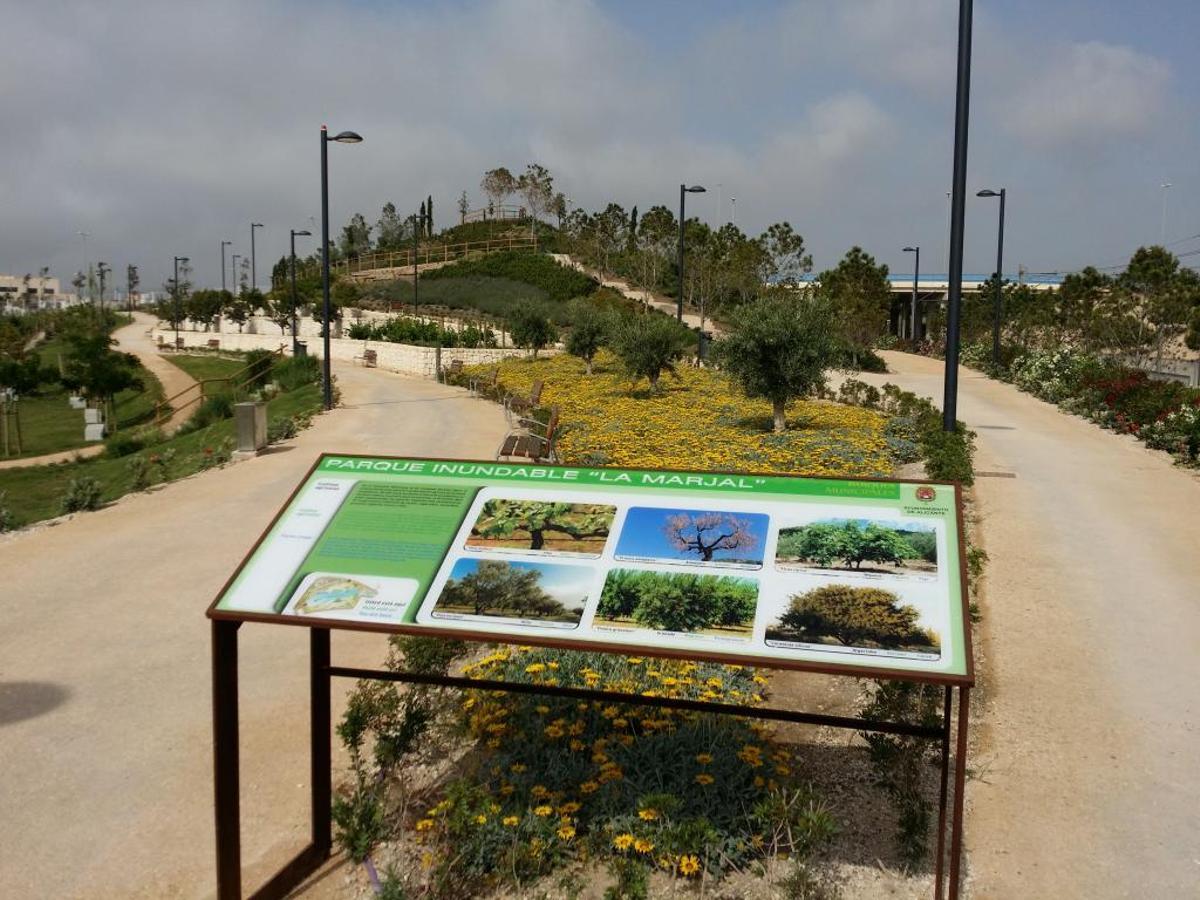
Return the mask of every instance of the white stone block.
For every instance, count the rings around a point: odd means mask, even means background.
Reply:
[[[105,435],[105,425],[101,423],[85,424],[85,441],[100,441],[104,439]]]

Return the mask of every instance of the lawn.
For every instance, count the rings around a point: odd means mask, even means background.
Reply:
[[[19,402],[22,451],[17,457],[29,457],[81,448],[89,444],[84,438],[84,412],[68,406],[68,391],[60,386],[45,386],[40,394],[23,397]],[[153,418],[155,405],[163,396],[162,385],[153,374],[142,367],[140,374],[144,384],[143,389],[122,391],[115,398],[118,430],[145,423]],[[52,338],[36,348],[44,364],[57,370],[64,347],[61,338]]]
[[[72,478],[93,477],[102,485],[104,503],[131,492],[130,456],[115,459],[101,456],[93,459],[47,466],[37,466],[0,470],[0,494],[19,527],[59,515],[61,498]],[[202,429],[180,435],[146,449],[139,455],[164,457],[174,450],[173,458],[167,469],[168,481],[184,477],[204,468],[226,440],[233,437],[235,428],[233,419],[224,419]],[[268,402],[268,417],[272,420],[315,412],[321,407],[321,393],[318,385],[307,385],[296,390],[278,396]]]
[[[244,358],[225,358],[212,355],[169,355],[164,357],[171,363],[199,381],[228,378],[244,369],[247,364]],[[205,396],[218,392],[227,392],[227,386],[220,384],[205,385]]]

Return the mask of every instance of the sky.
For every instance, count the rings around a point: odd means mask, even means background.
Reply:
[[[220,240],[242,255],[250,253],[250,221],[258,221],[258,281],[287,250],[288,230],[319,227],[319,126],[359,131],[363,144],[330,146],[331,233],[357,211],[373,222],[389,199],[406,213],[432,194],[438,224],[452,220],[461,191],[481,206],[480,177],[498,164],[519,173],[530,161],[545,165],[574,206],[677,204],[680,181],[705,185],[709,193],[689,196],[689,211],[714,224],[732,219],[751,235],[785,219],[803,235],[820,271],[857,243],[897,273],[912,272],[905,245],[921,245],[923,272],[946,272],[952,150],[957,4],[950,0],[799,0],[792,2],[445,0],[436,3],[288,0],[183,2],[0,0],[0,272],[21,275],[46,266],[66,280],[87,261],[105,260],[122,278],[126,263],[140,265],[143,290],[160,288],[176,254],[192,258],[196,286],[220,286]],[[989,273],[995,266],[997,202],[973,197],[979,188],[1007,188],[1005,269],[1046,272],[1119,265],[1140,245],[1165,240],[1177,253],[1200,249],[1200,84],[1193,42],[1200,29],[1200,4],[1187,0],[1134,4],[1112,0],[978,0],[975,15],[964,271]]]
[[[699,515],[707,511],[649,507],[634,507],[628,510],[616,551],[617,558],[634,557],[699,562],[700,558],[696,552],[680,550],[673,546],[664,529],[669,518],[681,514]],[[768,516],[761,514],[749,514],[735,513],[736,518],[744,523],[754,542],[752,546],[739,549],[714,551],[714,560],[753,560],[761,563],[768,525]],[[711,533],[705,537],[711,539]]]

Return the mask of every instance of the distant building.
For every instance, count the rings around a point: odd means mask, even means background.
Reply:
[[[59,279],[55,277],[35,275],[17,276],[0,274],[0,311],[11,313],[21,313],[39,310],[61,309],[80,302],[76,294],[62,292]]]

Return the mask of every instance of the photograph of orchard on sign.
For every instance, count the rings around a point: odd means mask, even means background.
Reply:
[[[875,587],[840,584],[829,584],[791,595],[782,614],[766,628],[766,643],[786,646],[796,644],[832,644],[844,647],[939,655],[941,642],[936,630],[921,627],[919,610],[903,601],[895,592]]]
[[[750,639],[756,607],[758,584],[754,579],[678,572],[662,572],[615,568],[607,574],[594,621],[594,625],[628,629],[644,629],[701,634],[738,639]]]
[[[575,566],[464,558],[457,561],[434,609],[434,615],[447,614],[501,617],[578,626],[587,598],[587,589],[592,577],[591,569]]]
[[[936,576],[938,568],[937,536],[933,525],[917,521],[901,522],[858,519],[826,519],[805,525],[780,529],[775,557],[777,567],[782,570],[850,570],[856,573],[910,576]]]
[[[734,567],[761,568],[769,517],[759,514],[742,514],[725,511],[693,510],[635,506],[628,511],[616,549],[617,559],[694,564],[709,563]]]
[[[485,503],[466,541],[466,546],[473,549],[495,549],[557,552],[598,557],[603,551],[616,510],[609,505],[525,500],[493,499]]]

